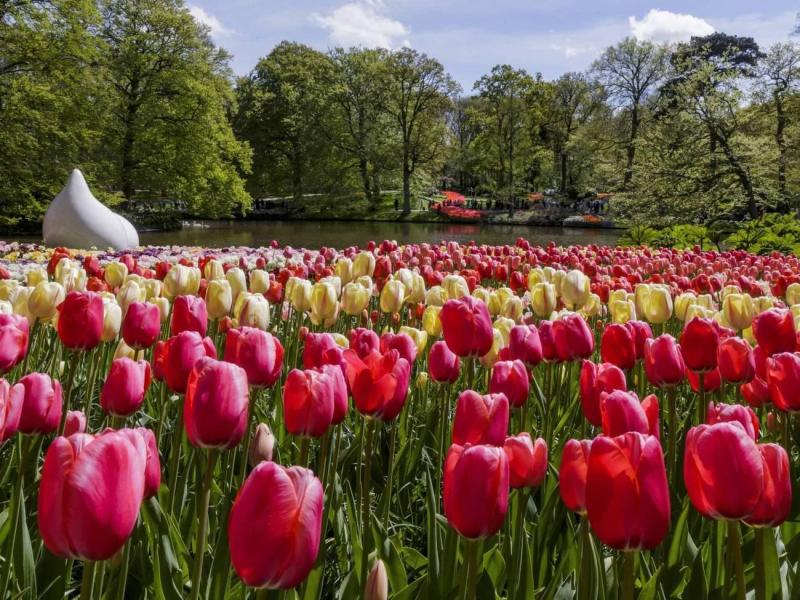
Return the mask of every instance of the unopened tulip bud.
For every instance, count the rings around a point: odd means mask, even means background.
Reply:
[[[46,321],[51,319],[55,315],[57,306],[65,299],[65,290],[58,282],[40,282],[32,291],[28,299],[28,309],[33,316],[39,319]]]
[[[545,282],[540,282],[533,285],[531,292],[531,307],[536,315],[541,318],[548,318],[554,310],[556,306],[556,299],[555,288],[552,284]]]
[[[243,270],[237,267],[228,270],[224,277],[230,285],[232,294],[233,303],[236,304],[239,295],[247,291],[246,279]]]
[[[398,313],[401,309],[405,299],[406,291],[406,287],[401,281],[392,279],[386,282],[381,292],[380,299],[380,307],[382,312],[387,313]]]
[[[368,576],[364,594],[365,600],[387,600],[388,596],[388,579],[386,570],[383,561],[379,559],[374,564]]]
[[[427,385],[429,378],[428,372],[422,371],[417,375],[416,384],[416,388],[423,388]]]
[[[352,316],[358,315],[368,307],[370,299],[370,290],[357,283],[351,282],[345,285],[342,291],[342,307],[345,313]]]
[[[233,304],[232,297],[233,299],[230,283],[226,279],[209,280],[205,298],[208,315],[211,319],[220,319],[229,314]]]
[[[199,291],[201,275],[199,268],[193,267],[189,267],[179,264],[175,264],[169,271],[163,281],[164,292],[170,297],[174,297],[182,295],[195,295]]]
[[[276,442],[275,437],[266,423],[259,423],[256,428],[250,446],[248,459],[251,467],[255,467],[260,463],[264,461],[271,461],[273,456],[274,447]]]
[[[164,297],[157,297],[159,298],[154,298],[149,301],[150,303],[155,305],[158,307],[160,316],[160,322],[163,323],[167,321],[169,317],[170,313],[170,303],[168,299]]]
[[[27,272],[26,277],[26,285],[29,287],[35,287],[39,283],[43,281],[47,281],[48,277],[47,270],[41,267],[37,267]]]
[[[252,293],[267,293],[270,284],[268,272],[260,269],[250,272],[250,284],[249,291]]]
[[[81,410],[73,410],[67,412],[63,436],[68,437],[76,433],[86,433],[87,422],[86,415]]]
[[[109,262],[105,267],[105,280],[112,288],[116,288],[122,285],[128,274],[128,269],[125,264],[117,261]]]

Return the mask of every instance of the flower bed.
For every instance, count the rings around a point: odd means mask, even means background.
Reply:
[[[122,254],[0,243],[0,436],[3,477],[0,492],[0,596],[226,598],[259,597],[324,598],[468,598],[589,597],[601,590],[605,597],[694,597],[700,588],[715,596],[792,597],[800,540],[792,498],[798,458],[793,414],[800,411],[800,262],[792,255],[669,249],[533,246],[521,239],[512,245],[367,243],[363,248],[294,249],[273,243],[261,248],[146,248]]]

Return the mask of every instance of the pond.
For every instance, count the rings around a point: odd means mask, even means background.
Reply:
[[[622,232],[617,230],[541,227],[522,225],[500,225],[452,223],[420,223],[344,221],[190,221],[179,231],[139,233],[142,245],[175,245],[198,246],[213,248],[229,246],[264,246],[274,239],[282,245],[313,248],[322,246],[345,247],[351,245],[362,245],[371,240],[393,239],[400,243],[452,241],[463,242],[474,240],[478,243],[493,244],[513,244],[518,237],[522,237],[537,245],[545,245],[553,240],[557,245],[591,244],[614,245]],[[6,241],[42,241],[32,236],[8,236]]]

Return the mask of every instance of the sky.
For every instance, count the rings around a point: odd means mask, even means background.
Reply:
[[[386,47],[392,50],[406,45],[438,59],[468,93],[474,82],[496,65],[506,63],[553,80],[564,72],[585,70],[604,48],[628,36],[661,42],[676,42],[717,31],[754,37],[761,46],[792,40],[800,42],[800,37],[790,37],[800,14],[800,0],[723,0],[663,1],[657,4],[627,0],[188,0],[188,8],[195,18],[209,27],[213,40],[233,54],[232,69],[243,76],[281,40],[299,41],[319,50],[340,46]]]

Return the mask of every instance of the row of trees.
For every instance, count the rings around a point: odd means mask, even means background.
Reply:
[[[472,193],[508,199],[551,188],[574,198],[592,190],[618,192],[614,204],[622,217],[658,223],[716,220],[798,208],[800,192],[800,48],[787,42],[762,50],[752,39],[717,33],[670,47],[628,38],[605,50],[585,73],[567,73],[552,81],[508,65],[497,65],[465,93],[437,60],[411,49],[335,49],[325,53],[291,41],[279,44],[245,77],[234,80],[225,51],[216,47],[179,0],[0,0],[0,219],[38,218],[72,166],[81,166],[107,201],[149,194],[184,199],[197,214],[219,216],[247,210],[253,197],[330,193],[362,197],[377,210],[384,190],[402,190],[402,209],[407,212],[420,191],[442,184]]]

